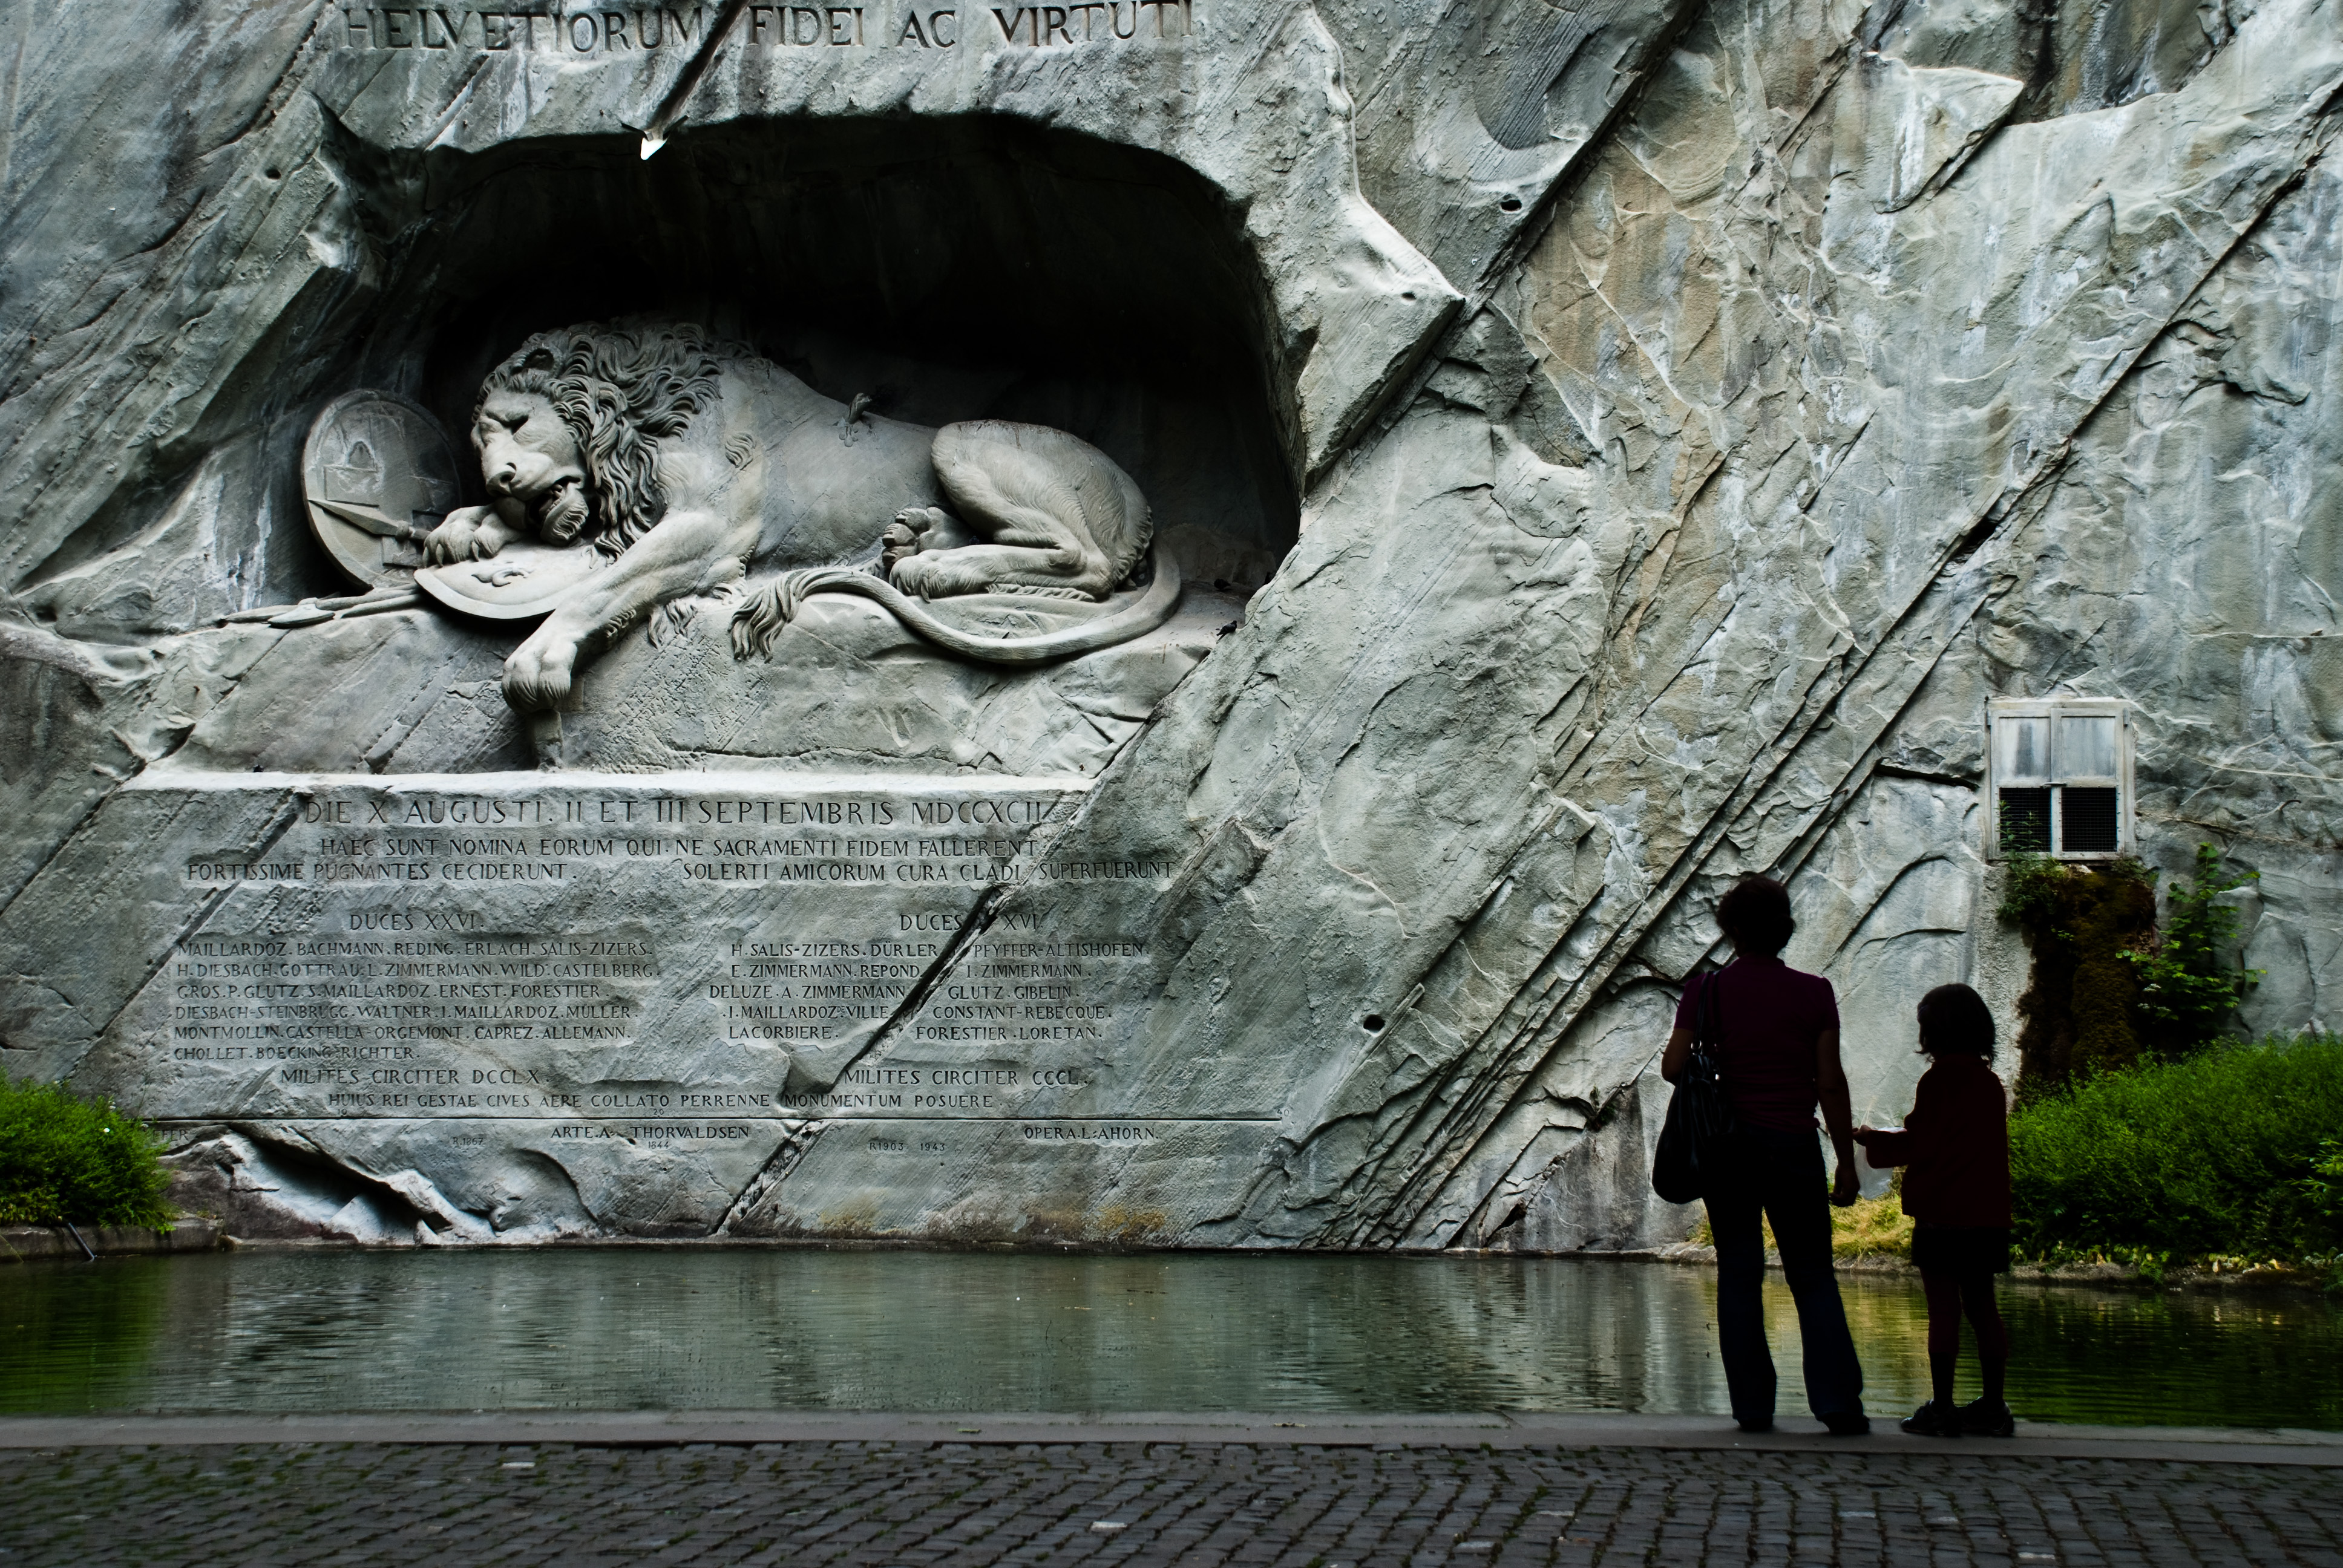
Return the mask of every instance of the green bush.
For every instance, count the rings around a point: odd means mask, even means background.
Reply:
[[[2334,1221],[2338,1228],[2343,1228],[2343,1141],[2322,1143],[2319,1160],[2305,1184],[2307,1193],[2315,1208]]]
[[[123,1113],[105,1100],[84,1101],[59,1085],[0,1083],[0,1223],[168,1226],[173,1215],[161,1198],[169,1178],[158,1159],[162,1141],[136,1119]]]
[[[2011,1155],[2017,1241],[2026,1254],[2055,1257],[2098,1252],[2191,1259],[2209,1256],[2290,1261],[2333,1255],[2343,1243],[2343,1212],[2322,1177],[2343,1120],[2343,1040],[2330,1034],[2245,1044],[2227,1041],[2187,1058],[2101,1073],[2022,1105],[2010,1122]]]
[[[2150,1021],[2149,1032],[2166,1055],[2184,1054],[2220,1037],[2262,972],[2231,966],[2228,951],[2236,943],[2239,910],[2221,901],[2223,895],[2258,879],[2258,871],[2230,872],[2211,844],[2197,846],[2193,877],[2175,879],[2169,889],[2166,926],[2146,949],[2121,953],[2134,967],[2139,981],[2138,1009]]]

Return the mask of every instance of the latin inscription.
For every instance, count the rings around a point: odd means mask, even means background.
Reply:
[[[1167,860],[1025,859],[1031,835],[1072,809],[1080,792],[1009,789],[890,794],[676,789],[598,782],[586,789],[535,782],[507,793],[334,786],[300,797],[264,852],[185,854],[184,881],[215,913],[168,958],[133,1028],[144,1048],[168,1054],[173,1116],[463,1118],[547,1120],[562,1138],[625,1136],[716,1144],[768,1119],[1020,1120],[1087,1112],[1111,1086],[1119,999],[1153,960],[1147,940],[1053,930],[1044,910],[996,910],[968,930],[984,889],[1029,880],[1169,879]],[[681,1060],[698,1082],[667,1080]],[[810,1070],[822,1089],[789,1089]]]
[[[996,6],[910,5],[903,7],[754,3],[747,5],[729,35],[754,51],[893,48],[930,51],[1066,48],[1083,45],[1185,40],[1196,31],[1194,0],[1095,0],[1087,4]],[[704,47],[720,8],[701,5],[674,6],[605,5],[575,9],[362,6],[340,5],[334,43],[342,50],[618,58]]]
[[[202,855],[186,861],[186,880],[206,888],[253,883],[398,889],[503,884],[561,884],[599,867],[648,863],[687,881],[721,885],[805,885],[830,888],[980,887],[1029,881],[1168,880],[1175,868],[1162,859],[1071,859],[1016,863],[1026,837],[1068,806],[1060,797],[980,798],[972,799],[539,796],[430,798],[387,795],[304,800],[300,820],[318,832],[311,846],[249,859]],[[410,906],[399,917],[430,924]]]

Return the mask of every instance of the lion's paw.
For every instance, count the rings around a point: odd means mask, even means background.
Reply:
[[[548,643],[542,646],[534,637],[519,648],[505,661],[502,687],[508,706],[524,712],[552,709],[569,695],[578,650],[574,643]]]
[[[920,553],[920,546],[917,537],[899,523],[890,527],[881,536],[881,568],[892,578],[899,567]]]
[[[424,540],[424,554],[427,563],[436,565],[486,558],[495,554],[501,541],[479,528],[490,511],[486,508],[464,508],[449,514]]]
[[[890,579],[900,590],[915,597],[931,599],[971,592],[982,586],[970,580],[970,575],[961,564],[954,561],[950,551],[937,551],[910,556],[894,562],[890,569]]]
[[[910,508],[899,512],[882,534],[881,568],[890,574],[899,563],[937,547],[950,516],[938,508]]]

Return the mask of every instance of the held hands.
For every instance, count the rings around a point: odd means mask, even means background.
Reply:
[[[1841,1207],[1852,1206],[1858,1199],[1860,1191],[1860,1180],[1853,1161],[1849,1159],[1838,1161],[1831,1199],[1832,1204]],[[1880,1131],[1865,1124],[1854,1130],[1851,1139],[1869,1152],[1869,1140]]]

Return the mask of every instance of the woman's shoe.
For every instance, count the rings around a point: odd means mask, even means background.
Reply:
[[[1868,1417],[1860,1411],[1828,1413],[1821,1417],[1831,1435],[1845,1437],[1867,1434],[1870,1429]]]
[[[1737,1422],[1740,1432],[1750,1433],[1760,1433],[1773,1432],[1775,1423],[1771,1417],[1763,1419],[1742,1419]]]
[[[2015,1426],[2014,1413],[2006,1402],[1996,1401],[1990,1403],[1982,1398],[1957,1411],[1959,1429],[1963,1433],[2004,1437],[2014,1437]]]
[[[1909,1434],[1942,1437],[1958,1437],[1962,1431],[1962,1412],[1944,1402],[1931,1400],[1900,1422],[1901,1430]]]

